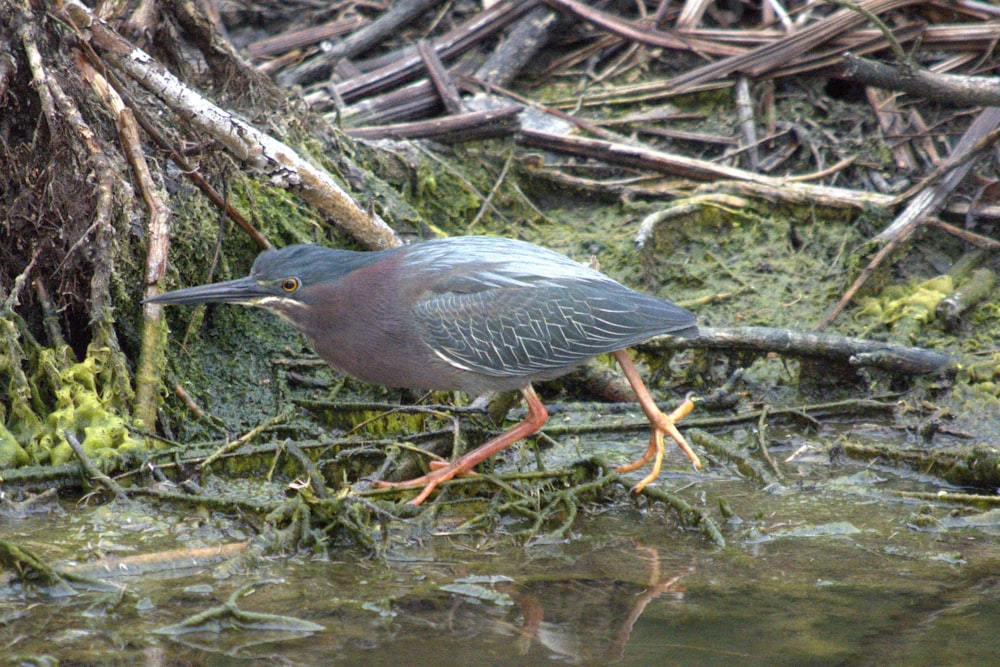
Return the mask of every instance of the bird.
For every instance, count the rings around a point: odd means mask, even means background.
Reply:
[[[652,429],[647,451],[638,459],[615,470],[632,472],[653,459],[652,471],[633,487],[637,493],[658,477],[664,453],[664,436],[669,434],[698,470],[702,463],[674,424],[694,408],[690,395],[670,415],[659,410],[626,349],[662,334],[690,338],[698,333],[694,315],[675,303],[628,288],[601,272],[557,252],[525,241],[489,236],[458,236],[417,242],[385,250],[355,251],[302,243],[259,253],[247,277],[167,292],[144,300],[156,304],[226,303],[260,307],[279,315],[304,335],[320,358],[341,372],[372,384],[426,390],[459,390],[475,397],[490,391],[519,390],[528,405],[524,420],[450,463],[434,462],[428,474],[400,482],[376,482],[376,486],[423,488],[410,503],[419,506],[442,483],[467,472],[491,456],[541,429],[549,415],[533,387],[533,383],[562,376],[601,354],[613,355],[633,388]]]

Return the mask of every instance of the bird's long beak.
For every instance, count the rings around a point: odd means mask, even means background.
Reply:
[[[247,305],[255,305],[263,298],[269,296],[268,292],[251,277],[247,277],[239,279],[188,288],[169,292],[145,299],[142,303],[175,304],[220,303],[229,303]]]

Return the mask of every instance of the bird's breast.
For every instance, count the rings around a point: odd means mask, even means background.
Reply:
[[[448,363],[434,352],[421,337],[413,316],[413,308],[417,297],[414,283],[401,276],[391,260],[356,270],[336,282],[313,287],[309,295],[309,307],[296,322],[319,356],[332,366],[358,379],[387,386],[423,389],[473,391],[477,389],[466,373]]]

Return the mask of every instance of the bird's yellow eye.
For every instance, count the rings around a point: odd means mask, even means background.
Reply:
[[[288,293],[293,293],[299,288],[300,284],[298,279],[294,278],[287,278],[280,284],[283,290]]]

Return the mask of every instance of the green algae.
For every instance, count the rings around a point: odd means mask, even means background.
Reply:
[[[119,397],[104,379],[111,352],[106,348],[89,348],[84,361],[60,367],[60,361],[64,361],[69,352],[63,354],[47,349],[40,350],[40,361],[58,374],[58,382],[54,387],[54,408],[46,416],[43,427],[28,443],[27,450],[34,461],[48,461],[54,465],[64,463],[74,456],[63,434],[68,431],[80,441],[85,451],[99,462],[119,455],[123,452],[142,446],[142,440],[133,437],[121,412]]]
[[[49,347],[41,346],[23,325],[19,327],[17,315],[9,314],[7,318],[0,318],[7,338],[8,352],[0,366],[0,378],[6,378],[7,395],[10,401],[8,413],[0,403],[0,468],[42,463],[59,464],[73,457],[64,433],[69,432],[80,441],[86,451],[99,460],[114,457],[121,452],[140,447],[143,441],[132,436],[127,421],[131,389],[112,348],[94,342],[87,348],[83,360],[76,361],[74,352],[65,344]]]
[[[938,305],[954,291],[954,281],[951,275],[943,274],[918,283],[888,287],[876,297],[872,296],[861,298],[856,316],[860,318],[874,320],[868,329],[891,328],[899,336],[911,339],[935,320]]]

